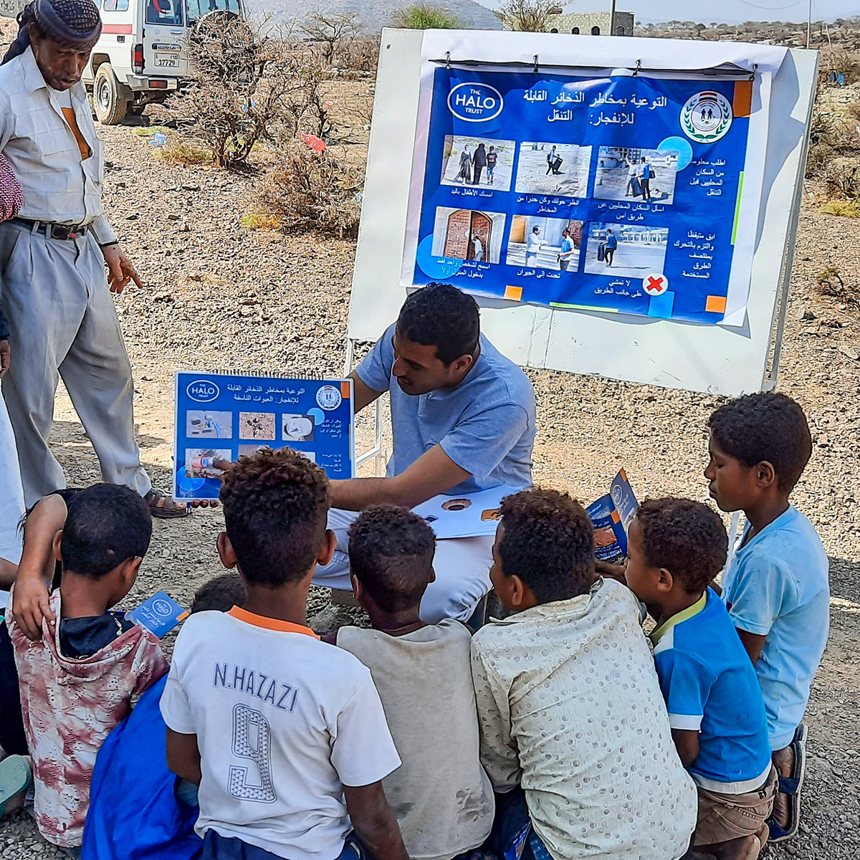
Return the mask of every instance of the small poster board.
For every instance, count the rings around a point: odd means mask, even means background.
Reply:
[[[264,447],[294,449],[323,467],[330,479],[346,479],[354,477],[353,382],[348,379],[278,378],[265,376],[181,371],[176,373],[175,402],[175,423],[174,498],[179,501],[218,499],[224,465]]]

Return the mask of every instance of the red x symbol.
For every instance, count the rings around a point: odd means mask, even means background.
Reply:
[[[649,276],[648,281],[644,288],[649,292],[662,292],[664,277],[659,277]]]

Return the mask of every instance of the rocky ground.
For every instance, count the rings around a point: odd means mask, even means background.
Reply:
[[[144,289],[128,288],[116,302],[135,374],[138,435],[144,461],[158,487],[170,489],[173,375],[177,369],[239,368],[292,374],[341,372],[354,243],[326,238],[246,231],[238,223],[249,205],[252,178],[201,167],[173,167],[157,161],[148,138],[127,126],[100,130],[109,150],[106,208],[145,282]],[[854,556],[860,528],[860,481],[855,470],[860,450],[860,343],[856,297],[860,295],[860,221],[822,215],[811,196],[804,207],[778,387],[798,399],[807,411],[815,438],[814,457],[795,494],[795,502],[816,524],[831,559],[832,627],[829,647],[817,677],[808,713],[810,759],[802,830],[792,844],[768,850],[769,859],[844,860],[860,855],[860,691],[860,564]],[[565,489],[587,502],[604,493],[617,470],[624,465],[640,498],[676,493],[705,501],[706,418],[719,401],[714,397],[544,371],[528,371],[537,391],[540,429],[535,452],[535,475],[540,483]],[[156,521],[154,539],[129,607],[162,588],[187,606],[197,586],[220,572],[214,537],[223,526],[222,513],[209,509],[180,522]],[[95,457],[65,394],[60,393],[52,442],[73,486],[98,480]],[[41,840],[30,817],[19,813],[0,825],[0,856],[5,860],[52,860],[62,855]],[[816,275],[830,264],[840,269],[848,291],[839,297],[821,296],[815,289]],[[328,592],[314,590],[312,614],[326,609]],[[361,420],[359,446],[369,442],[369,421]]]

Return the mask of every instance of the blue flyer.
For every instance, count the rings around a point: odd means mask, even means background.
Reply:
[[[623,468],[613,479],[609,493],[601,497],[586,508],[586,512],[591,520],[594,531],[595,554],[598,559],[611,562],[619,562],[627,555],[627,531],[639,505]]]
[[[218,499],[224,466],[263,447],[292,448],[320,465],[332,480],[354,477],[353,396],[352,380],[328,380],[203,373],[181,371],[176,374],[175,462],[174,498],[179,501]]]
[[[152,632],[160,639],[187,617],[189,613],[178,603],[163,591],[160,591],[126,614],[126,617],[138,623]]]
[[[404,287],[444,280],[476,295],[515,302],[717,324],[746,304],[755,238],[739,214],[757,206],[754,182],[745,174],[754,100],[751,79],[689,79],[667,76],[589,74],[580,70],[490,70],[439,66],[433,69],[428,128],[418,142],[427,149],[422,180],[413,175],[409,230],[403,268]]]

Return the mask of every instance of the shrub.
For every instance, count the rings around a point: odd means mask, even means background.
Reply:
[[[849,164],[830,161],[823,170],[822,177],[829,195],[834,198],[853,201],[860,198],[860,168]]]
[[[221,19],[198,29],[194,37],[188,40],[188,50],[192,79],[191,86],[169,100],[166,107],[181,124],[180,135],[192,146],[209,150],[216,166],[229,167],[245,163],[258,141],[270,139],[286,127],[288,136],[294,134],[308,112],[315,113],[321,75],[300,51],[291,51],[285,42],[264,35],[241,20],[225,21]],[[320,134],[329,134],[333,125],[323,119],[315,127]]]
[[[317,152],[303,141],[295,140],[280,153],[283,163],[269,172],[260,182],[257,192],[260,208],[265,212],[280,219],[284,229],[301,232],[318,231],[340,237],[353,236],[357,233],[360,210],[360,192],[363,182],[363,172],[342,164],[327,148]]]
[[[184,139],[175,135],[170,135],[162,147],[155,150],[155,157],[162,161],[172,164],[211,164],[213,160],[212,150],[191,140]]]
[[[460,25],[460,20],[454,15],[450,14],[447,10],[427,4],[420,4],[406,7],[398,11],[392,18],[391,25],[400,28],[426,30],[424,29],[457,29]]]

